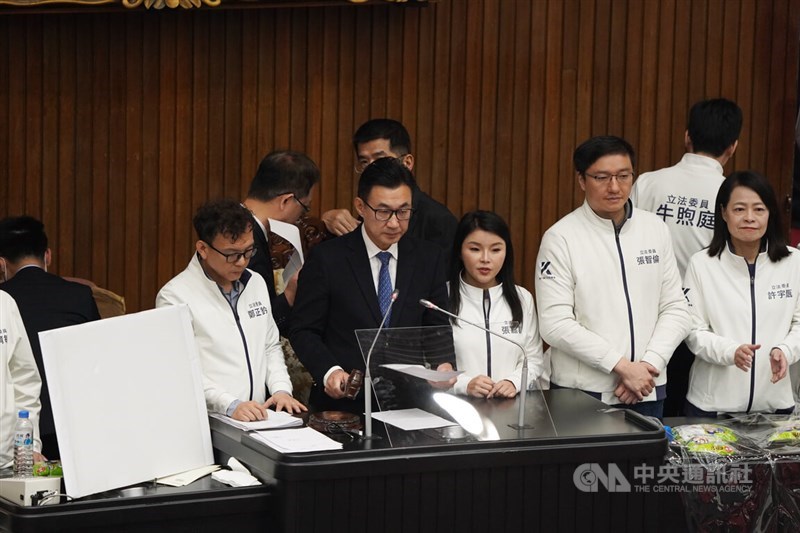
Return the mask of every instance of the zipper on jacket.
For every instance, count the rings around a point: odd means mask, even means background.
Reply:
[[[754,261],[752,273],[750,273],[750,286],[751,308],[752,325],[751,328],[751,344],[756,345],[756,309],[754,284],[755,272],[755,261]],[[754,351],[750,372],[750,382],[749,399],[746,411],[748,413],[750,412],[754,399],[755,380],[756,354]]]
[[[620,261],[621,272],[628,314],[630,334],[630,341],[631,349],[630,358],[631,362],[635,362],[635,345],[634,328],[633,315],[626,275],[625,264],[619,236],[619,228],[612,222],[614,225],[614,229],[616,245]]]
[[[490,319],[491,299],[489,290],[485,289],[483,291],[483,307],[485,327],[490,330]],[[487,331],[485,333],[487,352],[487,376],[491,377],[491,357],[492,353],[491,346],[491,334]]]
[[[253,375],[246,338],[242,328],[239,315],[237,309],[235,309],[231,302],[223,295],[223,297],[231,309],[235,319],[236,324],[240,334],[242,341],[248,369],[250,387],[249,400],[253,401]],[[239,298],[240,298],[247,286],[243,284],[242,290],[239,294]],[[219,292],[222,292],[221,287]]]

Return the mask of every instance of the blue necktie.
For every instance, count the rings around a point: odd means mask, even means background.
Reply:
[[[378,298],[381,314],[382,316],[386,314],[391,301],[392,285],[389,270],[389,262],[391,258],[391,253],[384,251],[377,254],[378,259],[381,261],[381,266],[379,274],[378,287]],[[389,325],[390,314],[386,317],[385,324]]]

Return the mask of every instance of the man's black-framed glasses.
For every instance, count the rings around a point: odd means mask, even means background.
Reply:
[[[364,204],[374,212],[375,218],[379,221],[389,221],[393,215],[400,221],[406,221],[410,219],[415,210],[415,209],[408,207],[401,208],[395,210],[382,208],[378,209],[374,208],[365,200],[363,200]]]
[[[225,253],[217,249],[211,244],[206,242],[209,247],[224,257],[225,257],[227,263],[234,263],[238,262],[242,257],[248,260],[254,256],[257,251],[257,247],[253,246],[247,249],[243,252]]]
[[[602,184],[606,184],[610,183],[611,177],[615,178],[620,183],[626,183],[632,180],[635,176],[635,171],[625,171],[615,174],[599,174],[595,175],[584,172],[583,175],[592,178],[597,183]]]

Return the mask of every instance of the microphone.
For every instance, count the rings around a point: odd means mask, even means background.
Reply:
[[[528,369],[528,362],[524,347],[518,342],[506,336],[491,330],[479,324],[472,322],[443,309],[426,299],[420,299],[419,302],[422,306],[428,309],[439,312],[457,320],[463,322],[480,329],[515,345],[520,349],[523,356],[523,363],[521,372],[520,391],[520,400],[518,418],[518,425],[510,425],[515,429],[524,429],[533,427],[524,425],[524,411],[526,400]]]
[[[391,294],[389,304],[382,318],[381,322],[368,352],[366,357],[365,380],[365,431],[364,438],[368,439],[372,438],[372,407],[371,403],[372,385],[371,372],[370,368],[371,356],[380,334],[384,327],[386,321],[397,298],[399,293],[397,288]]]

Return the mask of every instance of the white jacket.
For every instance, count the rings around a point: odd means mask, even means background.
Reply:
[[[0,290],[0,468],[13,462],[13,452],[14,430],[19,410],[27,410],[34,427],[34,450],[41,451],[38,422],[41,406],[40,401],[41,379],[32,352],[27,334],[16,303],[8,293]]]
[[[689,261],[695,253],[708,246],[713,235],[715,202],[718,189],[724,180],[723,167],[716,159],[687,152],[680,161],[674,166],[643,174],[636,180],[631,192],[631,199],[635,207],[655,213],[667,224],[672,236],[674,250],[680,275],[683,277]]]
[[[790,365],[800,357],[800,254],[796,248],[789,248],[791,254],[777,263],[770,261],[766,251],[758,255],[752,284],[749,270],[744,257],[735,255],[726,247],[720,257],[709,257],[706,249],[693,256],[688,268],[684,284],[693,320],[693,329],[685,341],[696,357],[690,375],[688,401],[702,410],[720,412],[773,411],[794,406],[794,401],[789,376],[773,385],[769,354],[773,347],[781,348]],[[745,372],[734,366],[734,352],[740,344],[761,344],[750,371]]]
[[[543,373],[543,362],[542,345],[538,330],[537,319],[533,298],[529,291],[517,285],[523,313],[521,324],[513,323],[512,312],[503,294],[502,284],[489,289],[490,302],[488,324],[485,318],[483,300],[483,290],[469,285],[460,279],[461,307],[457,315],[474,323],[480,324],[520,343],[525,349],[525,355],[528,359],[528,389],[538,388],[535,382]],[[518,346],[487,333],[466,323],[462,324],[456,323],[453,327],[453,336],[458,370],[464,371],[457,379],[454,389],[456,393],[467,394],[467,386],[472,379],[479,375],[487,375],[495,381],[506,380],[512,382],[519,393],[523,356]],[[487,355],[491,351],[491,372],[487,373]]]
[[[604,403],[620,403],[613,395],[619,377],[611,371],[621,358],[648,362],[661,373],[655,380],[657,386],[666,384],[666,366],[675,348],[689,332],[690,319],[667,228],[655,214],[633,208],[617,236],[613,221],[598,217],[585,201],[581,206],[554,224],[543,236],[537,260],[536,290],[540,332],[543,340],[551,345],[552,383],[560,386],[601,393]],[[644,401],[657,400],[655,390]]]
[[[206,277],[196,253],[186,269],[166,284],[157,294],[156,307],[185,304],[189,307],[203,371],[206,402],[209,411],[225,414],[233,400],[265,402],[268,387],[270,392],[286,391],[291,394],[292,387],[285,363],[277,327],[272,316],[269,295],[265,281],[259,274],[246,269],[240,280],[244,284],[235,314],[216,282]]]

